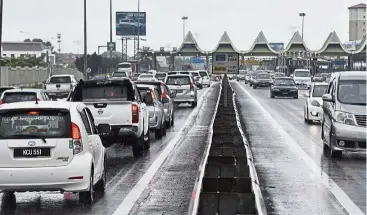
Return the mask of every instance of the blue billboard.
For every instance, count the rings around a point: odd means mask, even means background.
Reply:
[[[276,51],[280,51],[284,50],[284,43],[269,43],[270,47],[274,50]]]
[[[146,12],[116,12],[116,35],[119,36],[137,36],[138,34],[141,36],[146,36]]]

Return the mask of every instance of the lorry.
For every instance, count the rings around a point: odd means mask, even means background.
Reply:
[[[46,80],[44,88],[49,97],[53,100],[60,99],[67,98],[69,94],[74,88],[77,84],[77,82],[74,76],[75,75],[53,75],[47,80]]]
[[[89,108],[94,118],[95,124],[98,128],[99,124],[110,124],[110,133],[100,135],[104,146],[107,147],[117,143],[128,143],[132,145],[132,150],[135,157],[142,156],[144,149],[150,149],[149,124],[149,113],[145,103],[146,98],[141,98],[136,85],[129,79],[113,79],[109,80],[89,80],[85,81],[81,80],[70,95],[68,101],[82,102]]]

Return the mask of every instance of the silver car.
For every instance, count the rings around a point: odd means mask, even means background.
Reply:
[[[322,96],[323,104],[323,115],[321,136],[323,140],[324,150],[328,150],[331,157],[342,157],[342,151],[360,152],[358,151],[366,152],[366,72],[357,71],[355,72],[343,72],[337,73],[332,77],[328,86],[327,93]]]
[[[183,103],[189,103],[193,106],[191,107],[196,107],[197,105],[197,88],[194,83],[193,77],[190,75],[183,75],[179,74],[181,75],[171,75],[167,76],[166,80],[166,84],[167,86],[171,91],[176,93],[176,98],[175,96],[174,102],[178,104]]]
[[[164,108],[163,104],[159,101],[159,94],[155,88],[155,87],[147,85],[137,85],[137,87],[140,93],[141,97],[142,98],[149,97],[148,102],[146,102],[146,104],[149,114],[149,130],[155,133],[156,140],[157,139],[161,139],[165,134],[166,136],[166,125],[164,116]]]

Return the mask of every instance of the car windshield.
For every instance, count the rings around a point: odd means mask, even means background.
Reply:
[[[315,85],[313,89],[312,96],[315,97],[321,97],[326,93],[328,86],[326,85]]]
[[[124,72],[117,72],[113,74],[113,77],[127,77],[126,73]]]
[[[191,73],[193,77],[201,76],[198,74],[200,73],[193,72]]]
[[[66,83],[71,83],[71,78],[68,76],[62,76],[58,77],[51,77],[49,83],[55,84]]]
[[[291,86],[295,85],[295,83],[293,79],[276,79],[274,82],[274,86]]]
[[[180,74],[189,75],[191,73],[187,72],[180,72]]]
[[[205,77],[208,76],[207,73],[208,72],[202,71],[200,72],[199,73],[201,77]]]
[[[269,79],[272,77],[268,74],[257,74],[256,77],[258,79]]]
[[[127,101],[128,96],[127,87],[125,86],[85,86],[87,87],[83,87],[82,93],[83,97],[83,99],[95,100],[102,99],[110,99],[117,100],[115,99]]]
[[[366,80],[342,80],[339,82],[338,91],[338,98],[341,103],[350,104],[357,104],[366,105]]]
[[[169,85],[189,85],[190,83],[190,78],[186,76],[179,76],[177,77],[168,77],[167,80],[166,84]]]
[[[147,79],[148,78],[153,78],[153,75],[152,75],[146,74],[148,75],[140,75],[139,78]]]
[[[37,97],[37,94],[34,92],[5,92],[3,98],[3,103],[8,103],[23,102],[32,101],[36,101]]]
[[[294,76],[297,77],[310,77],[310,72],[308,71],[295,71]]]
[[[281,73],[277,73],[273,76],[277,77],[281,77],[285,76],[285,75]]]
[[[166,77],[166,73],[158,73],[157,72],[156,77],[161,79]]]
[[[37,109],[33,109],[29,110],[21,110],[9,111],[1,112],[0,117],[0,139],[32,139],[40,137],[41,138],[71,138],[71,125],[70,114],[68,110],[60,109],[51,110]]]

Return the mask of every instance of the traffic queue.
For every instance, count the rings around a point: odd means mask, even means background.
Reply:
[[[81,80],[77,82],[73,75],[63,75],[51,76],[45,83],[45,89],[31,89],[19,87],[0,87],[1,98],[0,105],[0,193],[3,193],[1,208],[6,209],[15,209],[16,205],[15,192],[53,191],[78,193],[80,202],[90,204],[94,201],[94,192],[104,193],[106,185],[106,148],[114,144],[130,144],[134,157],[141,157],[150,147],[150,132],[157,140],[166,135],[167,129],[175,125],[175,110],[179,104],[186,103],[196,108],[198,100],[198,92],[204,85],[210,86],[210,78],[207,71],[196,72],[175,72],[171,74],[150,73],[139,74],[135,81],[132,74],[127,74],[123,72],[116,72],[109,76],[99,77],[88,80]]]

